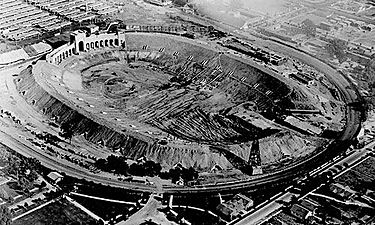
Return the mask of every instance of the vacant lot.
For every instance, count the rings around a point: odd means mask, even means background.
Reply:
[[[61,199],[31,213],[13,222],[13,225],[45,225],[49,224],[54,225],[62,225],[83,224],[95,224],[95,220],[89,216],[81,210],[70,203],[65,199]]]
[[[354,168],[354,170],[360,174],[362,176],[360,177],[364,179],[368,178],[372,180],[375,180],[375,157],[374,159],[373,157],[368,159],[359,165]]]
[[[89,210],[91,211],[105,220],[108,220],[117,216],[126,214],[129,215],[129,211],[132,206],[126,204],[109,202],[98,200],[85,198],[85,197],[76,196],[72,196],[72,198]]]

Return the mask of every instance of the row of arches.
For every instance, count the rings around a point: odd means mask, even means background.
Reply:
[[[61,51],[60,54],[57,55],[54,59],[54,63],[57,64],[61,63],[64,60],[69,57],[73,54],[74,54],[74,48],[70,48],[68,49],[64,50],[66,51]]]
[[[84,41],[86,40],[82,40],[78,42],[78,48],[77,50],[76,45],[72,45],[56,53],[55,54],[50,60],[51,63],[59,64],[64,60],[74,54],[76,54],[80,52],[83,52],[106,47],[120,47],[120,43],[122,47],[125,47],[123,46],[125,42],[121,41],[121,44],[118,38],[113,38],[109,39],[104,39],[96,40],[89,42]]]
[[[119,39],[106,39],[102,40],[98,40],[90,42],[84,43],[84,41],[80,41],[78,44],[80,53],[82,51],[88,51],[92,49],[96,49],[106,47],[119,47]]]

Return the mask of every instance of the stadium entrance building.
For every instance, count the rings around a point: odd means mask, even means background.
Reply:
[[[70,43],[64,45],[56,49],[46,56],[46,60],[50,63],[57,64],[61,63],[63,60],[69,57],[74,54],[78,54],[81,52],[89,52],[87,51],[103,48],[125,48],[125,33],[113,33],[109,34],[105,33],[101,34],[93,34],[87,37],[86,32],[79,30],[73,32],[70,36]]]

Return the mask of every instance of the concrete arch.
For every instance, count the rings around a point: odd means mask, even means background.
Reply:
[[[73,55],[78,54],[81,52],[89,51],[95,49],[106,47],[125,47],[125,36],[118,34],[105,34],[95,35],[88,37],[82,34],[77,36],[74,40],[74,42],[69,45],[64,46],[64,48],[58,49],[47,55],[47,60],[51,63],[59,63],[65,59]]]
[[[78,44],[78,49],[79,53],[80,51],[84,51],[84,45],[83,41],[80,41]]]

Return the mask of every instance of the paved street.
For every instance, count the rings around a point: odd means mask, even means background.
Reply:
[[[280,202],[284,201],[288,202],[293,194],[289,192],[287,192],[282,195],[276,199],[271,201],[267,204],[259,209],[246,215],[243,219],[235,221],[229,224],[243,225],[250,224],[259,224],[278,210],[283,206]],[[322,173],[327,171],[332,168],[336,165],[342,165],[347,162],[350,167],[344,169],[333,177],[336,178],[368,158],[365,156],[368,152],[367,148],[371,148],[375,146],[375,141],[368,144],[364,148],[352,151],[351,154],[346,157],[338,158],[333,162],[328,163],[320,168],[311,173],[311,175],[315,176]],[[301,198],[307,196],[319,188],[319,186],[303,196],[297,196]]]

